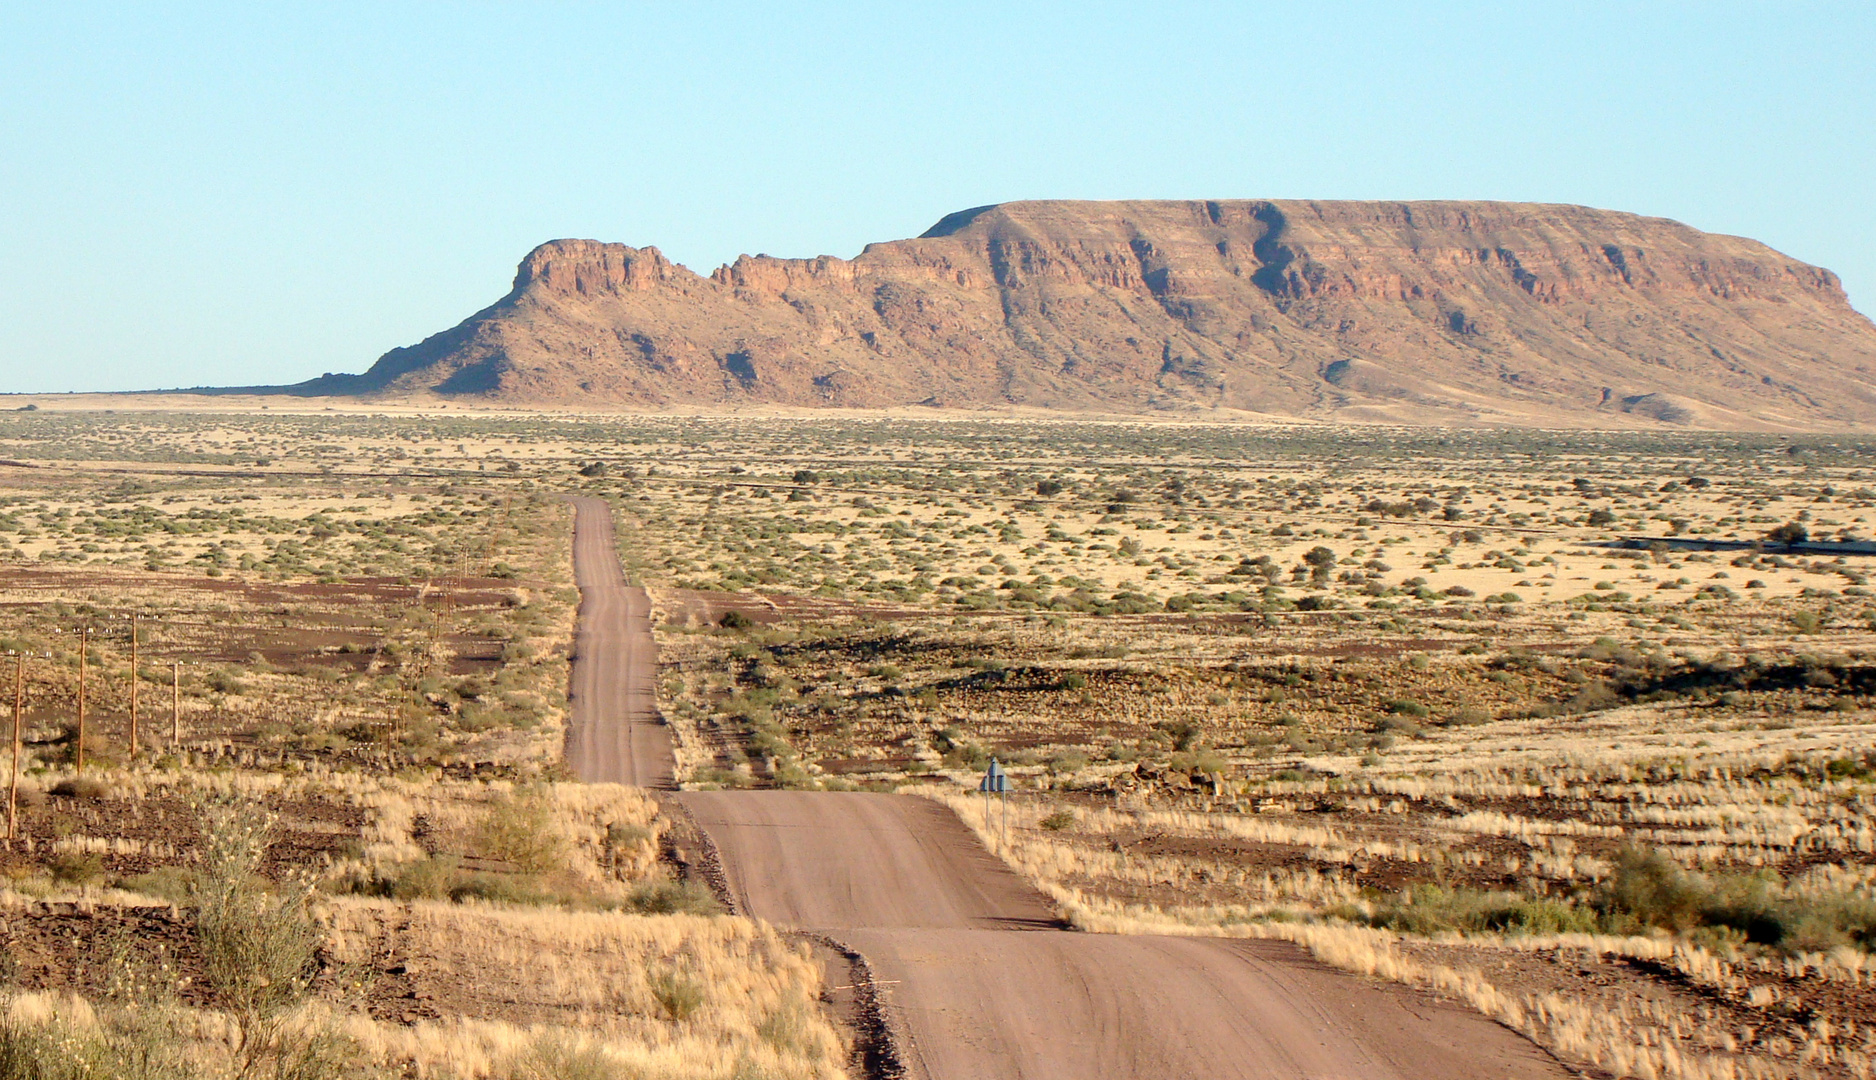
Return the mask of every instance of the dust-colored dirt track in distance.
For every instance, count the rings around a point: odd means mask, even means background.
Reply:
[[[1534,1045],[1475,1013],[1399,987],[1384,986],[1330,970],[1288,943],[1065,932],[1045,898],[987,852],[948,810],[916,797],[872,794],[791,792],[695,792],[679,797],[717,844],[737,906],[749,915],[830,936],[869,959],[909,1068],[932,1080],[1192,1080],[1222,1078],[1250,1080],[1427,1080],[1440,1077],[1559,1078],[1569,1075]]]
[[[655,691],[657,653],[650,627],[650,601],[644,589],[627,583],[617,554],[610,506],[602,498],[574,497],[575,508],[574,555],[575,577],[581,596],[570,687],[571,718],[567,735],[566,755],[569,766],[581,780],[666,789],[674,787],[675,763],[671,741],[657,710]]]

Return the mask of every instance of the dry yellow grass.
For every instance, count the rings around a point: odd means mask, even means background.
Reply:
[[[463,1077],[495,1076],[503,1061],[543,1037],[566,1031],[621,1063],[657,1076],[717,1078],[749,1065],[777,1076],[821,1079],[844,1075],[845,1046],[819,1008],[820,966],[763,924],[733,917],[657,916],[519,910],[457,905],[342,901],[329,914],[339,956],[357,961],[367,957],[386,935],[396,934],[408,953],[413,977],[452,981],[459,999],[492,1001],[535,1015],[532,1023],[465,1020],[390,1028],[378,1024],[368,1041],[385,1059]],[[678,1021],[659,996],[688,989],[697,995]]]
[[[1661,998],[1642,996],[1598,1003],[1562,993],[1504,990],[1477,966],[1446,960],[1437,944],[1409,955],[1399,933],[1336,922],[1295,921],[1294,908],[1348,900],[1348,890],[1327,879],[1274,895],[1272,904],[1165,908],[1119,904],[1062,884],[1067,877],[1134,874],[1162,881],[1166,866],[1097,864],[1034,829],[1046,806],[1017,803],[1006,826],[1002,809],[967,795],[924,791],[952,807],[989,848],[1049,895],[1078,929],[1096,933],[1202,935],[1271,938],[1295,942],[1326,963],[1350,972],[1431,990],[1460,1000],[1533,1039],[1565,1060],[1590,1065],[1616,1076],[1668,1080],[1770,1080],[1777,1077],[1876,1076],[1876,1028],[1814,1023],[1801,1039],[1773,1039],[1763,1048],[1747,1050],[1753,1032],[1734,1032],[1718,1025],[1696,996]],[[1463,939],[1467,949],[1635,958],[1659,964],[1698,987],[1763,1010],[1778,1004],[1777,991],[1750,976],[1754,970],[1861,985],[1868,977],[1865,954],[1849,949],[1782,962],[1725,959],[1697,945],[1656,937],[1579,934],[1473,936]]]

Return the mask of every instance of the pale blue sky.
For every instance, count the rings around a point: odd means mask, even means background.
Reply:
[[[0,21],[0,390],[69,390],[292,381],[331,371],[361,371],[383,352],[449,326],[506,292],[516,261],[538,242],[567,235],[650,245],[703,272],[741,253],[854,255],[865,242],[912,236],[951,210],[1007,199],[1160,197],[1473,198],[1572,202],[1672,217],[1703,229],[1747,235],[1839,272],[1862,311],[1876,308],[1876,3],[1154,3],[1150,4],[282,3],[53,4],[6,0]]]

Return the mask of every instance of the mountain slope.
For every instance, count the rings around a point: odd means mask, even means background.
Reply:
[[[1573,206],[1469,202],[1050,201],[1001,204],[951,214],[918,238],[870,245],[856,259],[743,257],[704,278],[649,249],[584,240],[550,241],[526,256],[509,295],[452,329],[386,355],[364,376],[327,376],[292,389],[301,394],[464,396],[505,404],[889,406],[915,403],[1115,411],[1235,409],[1282,415],[1457,422],[1672,424],[1721,427],[1862,427],[1876,420],[1876,326],[1851,308],[1835,276],[1747,239],[1703,233],[1671,221]]]

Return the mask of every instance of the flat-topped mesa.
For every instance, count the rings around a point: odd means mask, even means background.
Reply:
[[[1655,291],[1703,291],[1720,299],[1813,294],[1847,309],[1849,304],[1836,277],[1828,271],[1790,259],[1755,241],[1703,233],[1672,221],[1575,207],[1486,204],[1311,204],[1284,204],[1282,227],[1272,240],[1294,256],[1284,275],[1284,290],[1294,295],[1336,295],[1343,291],[1406,300],[1425,284],[1402,273],[1412,267],[1427,267],[1435,279],[1453,282],[1460,273],[1474,269],[1507,280],[1540,301],[1592,295],[1617,287]],[[1332,272],[1384,259],[1390,273]]]
[[[852,259],[743,256],[703,277],[648,248],[570,239],[543,244],[523,260],[510,295],[451,330],[387,355],[365,376],[322,379],[299,392],[467,396],[501,403],[637,407],[690,405],[1031,407],[1112,412],[1237,410],[1278,415],[1441,423],[1858,427],[1876,423],[1876,326],[1851,308],[1836,276],[1751,240],[1702,232],[1669,220],[1574,206],[1505,203],[1200,200],[1004,203],[950,214],[917,238],[870,244]]]

